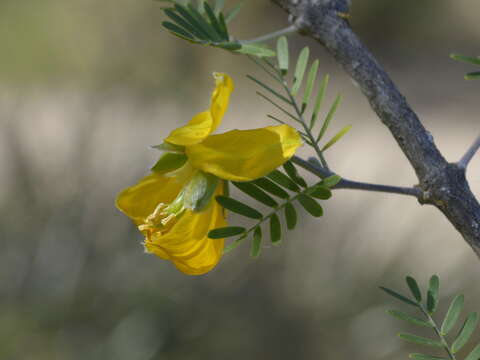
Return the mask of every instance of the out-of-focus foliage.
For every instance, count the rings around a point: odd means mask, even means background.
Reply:
[[[451,302],[447,312],[443,317],[441,321],[438,321],[439,316],[436,312],[438,308],[440,296],[440,281],[438,275],[433,275],[429,281],[428,289],[425,293],[425,297],[422,296],[422,292],[416,280],[410,276],[406,276],[406,281],[414,299],[387,288],[381,287],[386,293],[408,305],[413,306],[422,315],[422,319],[410,315],[401,311],[395,310],[388,310],[387,313],[394,317],[407,322],[415,326],[431,329],[431,333],[428,338],[408,333],[399,333],[398,336],[404,340],[413,343],[431,347],[436,349],[428,349],[430,353],[438,349],[443,349],[442,357],[420,353],[410,353],[409,358],[417,360],[428,360],[449,359],[454,360],[456,355],[469,341],[477,327],[478,321],[478,312],[470,312],[463,323],[463,326],[459,326],[459,320],[463,310],[465,301],[463,295],[456,295]],[[480,344],[468,353],[465,358],[467,360],[474,360],[480,358]],[[450,342],[447,336],[455,327],[459,329]]]

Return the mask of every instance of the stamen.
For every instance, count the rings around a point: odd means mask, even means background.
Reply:
[[[172,220],[176,218],[176,215],[175,214],[171,214],[169,215],[165,218],[161,220],[161,224],[164,226],[165,226]]]

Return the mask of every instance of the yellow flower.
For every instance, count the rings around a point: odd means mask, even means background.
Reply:
[[[214,228],[226,226],[223,210],[215,201],[211,201],[203,211],[198,212],[184,207],[182,203],[182,192],[185,188],[184,184],[179,183],[175,178],[154,173],[145,177],[137,184],[121,192],[117,199],[117,207],[133,220],[145,237],[145,250],[158,256],[163,259],[172,261],[179,270],[186,274],[193,275],[203,274],[211,270],[219,261],[223,252],[224,243],[223,239],[208,239],[208,231]],[[214,190],[216,195],[223,194],[221,181]]]
[[[301,139],[297,131],[288,125],[272,126],[251,130],[235,130],[216,135],[211,135],[219,125],[228,106],[230,94],[233,90],[233,81],[228,75],[215,73],[216,87],[212,95],[210,108],[194,117],[188,124],[171,132],[160,148],[167,151],[153,168],[153,173],[145,177],[137,184],[121,192],[117,199],[117,207],[133,220],[145,237],[145,250],[173,263],[178,269],[186,274],[197,275],[210,271],[219,261],[223,253],[224,239],[208,239],[209,230],[227,225],[222,208],[212,198],[223,193],[223,182],[218,179],[237,181],[248,181],[264,176],[278,167],[290,158],[301,144]]]
[[[236,181],[250,181],[266,175],[287,161],[301,144],[301,139],[297,131],[288,125],[272,126],[250,130],[235,130],[216,135],[211,135],[219,125],[228,106],[229,97],[233,89],[233,80],[226,74],[215,73],[216,87],[212,95],[210,109],[197,115],[186,125],[175,130],[166,138],[164,142],[183,148],[191,167],[217,176],[222,179]]]

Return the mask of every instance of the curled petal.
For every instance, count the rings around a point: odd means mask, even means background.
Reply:
[[[250,181],[261,177],[271,172],[293,156],[296,150],[301,144],[301,138],[297,131],[288,125],[281,125],[249,130],[235,130],[222,134],[210,136],[203,142],[186,148],[187,155],[192,166],[205,172],[213,174],[220,178],[235,181]]]
[[[171,133],[165,140],[166,142],[177,145],[186,146],[196,144],[201,142],[214,131],[219,125],[228,106],[230,94],[233,90],[233,81],[228,75],[220,73],[214,73],[216,83],[216,87],[212,93],[210,109],[195,116],[188,124],[173,131]]]
[[[169,203],[173,201],[181,189],[181,184],[174,178],[165,177],[159,174],[154,173],[143,178],[135,185],[124,190],[116,198],[116,207],[128,216],[138,225],[142,224],[147,217],[155,210],[159,203]]]
[[[224,243],[224,239],[212,239],[208,238],[208,232],[212,229],[226,226],[226,223],[221,206],[213,200],[210,205],[205,211],[199,212],[195,212],[191,210],[187,210],[167,233],[157,233],[153,235],[150,241],[146,241],[145,246],[148,251],[162,258],[172,261],[177,268],[184,273],[190,275],[201,275],[211,270],[219,261],[223,253]],[[217,194],[221,193],[221,186],[218,187]]]

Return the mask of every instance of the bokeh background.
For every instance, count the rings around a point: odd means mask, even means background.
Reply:
[[[1,0],[0,11],[0,360],[25,360],[288,359],[405,359],[408,352],[421,352],[423,348],[401,343],[395,333],[415,330],[383,313],[387,308],[405,308],[378,291],[379,284],[405,290],[402,277],[411,273],[424,283],[433,272],[442,276],[442,313],[455,292],[467,295],[467,309],[480,311],[479,260],[440,213],[409,198],[391,195],[340,190],[324,206],[327,214],[319,220],[304,216],[298,228],[287,236],[280,247],[265,245],[259,260],[248,259],[248,244],[225,256],[216,270],[202,277],[186,277],[168,263],[143,253],[140,235],[127,218],[113,207],[117,191],[139,180],[160,154],[147,147],[160,142],[173,129],[207,106],[214,70],[230,73],[236,81],[236,91],[222,129],[263,127],[274,110],[254,94],[255,86],[244,77],[248,72],[260,76],[260,71],[245,58],[217,50],[194,46],[176,39],[160,28],[163,18],[159,2],[123,0],[31,1]],[[398,84],[449,160],[456,161],[478,133],[479,82],[465,82],[461,76],[470,68],[447,58],[452,51],[476,56],[480,39],[478,0],[406,0],[402,1],[354,0],[352,24]],[[308,44],[321,62],[321,71],[332,74],[328,102],[339,92],[345,96],[330,134],[349,123],[355,127],[327,156],[336,172],[351,179],[408,186],[415,184],[414,172],[355,86],[317,43],[297,35],[290,38],[296,50]],[[237,38],[248,39],[287,26],[286,14],[268,1],[248,1],[231,29]],[[475,158],[468,174],[474,192],[480,193],[480,158]]]

